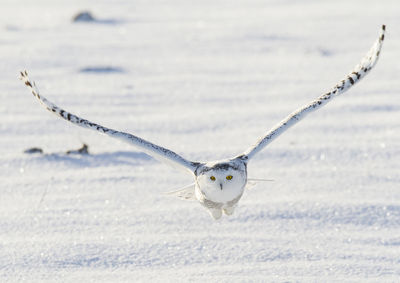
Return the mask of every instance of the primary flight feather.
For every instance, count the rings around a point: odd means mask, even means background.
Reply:
[[[234,211],[235,207],[242,196],[248,180],[247,175],[247,162],[281,134],[295,124],[309,113],[318,109],[337,96],[345,92],[365,76],[375,65],[379,57],[385,34],[385,26],[383,25],[378,39],[358,65],[343,79],[330,90],[308,104],[292,113],[270,130],[253,145],[243,153],[233,158],[221,161],[203,162],[196,162],[190,161],[170,150],[147,141],[137,136],[108,128],[79,117],[55,105],[40,94],[34,82],[30,80],[26,71],[21,72],[21,79],[39,101],[44,105],[47,110],[72,123],[82,127],[94,130],[129,143],[146,153],[158,159],[162,159],[174,163],[191,172],[194,178],[193,184],[171,193],[184,199],[196,199],[207,209],[214,219],[219,219],[223,213],[230,216]]]

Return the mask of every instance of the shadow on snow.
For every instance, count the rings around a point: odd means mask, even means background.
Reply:
[[[61,163],[67,165],[71,165],[79,167],[94,167],[109,166],[122,165],[135,166],[145,162],[153,160],[153,158],[148,155],[144,153],[137,152],[121,151],[116,152],[110,152],[94,154],[84,154],[86,155],[74,154],[69,155],[62,153],[56,153],[46,154],[34,157],[33,161],[34,160],[40,162],[46,162]]]

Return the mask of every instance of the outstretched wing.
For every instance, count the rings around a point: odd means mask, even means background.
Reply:
[[[185,186],[179,189],[173,191],[167,192],[164,194],[175,196],[181,199],[186,200],[197,200],[195,196],[195,185],[193,182],[192,184]]]
[[[251,147],[238,157],[250,160],[253,156],[274,140],[281,134],[302,119],[309,113],[318,109],[330,101],[330,100],[346,91],[366,75],[375,65],[379,57],[384,38],[385,28],[383,24],[379,37],[366,55],[350,74],[349,74],[329,91],[307,105],[299,109],[292,113],[269,131],[268,133],[256,142],[256,144]]]
[[[114,130],[89,121],[81,118],[60,108],[39,94],[39,92],[34,82],[30,80],[26,71],[20,73],[21,77],[20,78],[31,91],[34,96],[44,105],[47,110],[72,123],[82,127],[94,130],[129,143],[139,148],[144,152],[156,158],[182,166],[193,173],[199,164],[200,163],[189,161],[172,151],[154,144],[134,135],[127,133]]]

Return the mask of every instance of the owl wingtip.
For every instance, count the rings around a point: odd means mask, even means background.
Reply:
[[[20,74],[19,79],[22,80],[26,79],[28,76],[28,74],[26,70],[22,70],[24,71],[20,71]]]

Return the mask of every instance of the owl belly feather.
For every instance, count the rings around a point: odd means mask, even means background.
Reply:
[[[195,190],[195,195],[197,199],[201,204],[203,206],[206,208],[211,209],[222,209],[228,207],[232,207],[237,204],[241,197],[242,197],[244,190],[244,188],[236,193],[236,196],[232,196],[232,192],[228,193],[227,194],[226,191],[224,195],[219,195],[216,197],[206,195],[206,193],[202,191],[200,187],[196,185]]]

